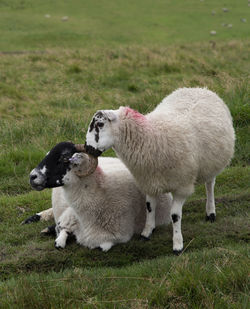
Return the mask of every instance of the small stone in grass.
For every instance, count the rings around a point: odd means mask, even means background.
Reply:
[[[244,18],[241,18],[241,20],[244,24],[245,23],[248,21]]]
[[[229,25],[226,27],[231,28],[234,26],[232,24],[227,24]]]
[[[22,207],[17,206],[17,210],[21,213],[25,213],[26,210]]]
[[[48,14],[44,15],[45,18],[49,18],[52,17]]]
[[[216,35],[216,31],[212,30],[211,32],[210,30],[210,35]]]
[[[229,11],[228,8],[222,8],[223,12],[225,12],[225,13]]]
[[[68,21],[69,17],[67,16],[65,16],[60,19],[65,22],[66,21]]]

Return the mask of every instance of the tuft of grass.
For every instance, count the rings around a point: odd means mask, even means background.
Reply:
[[[72,65],[68,68],[67,73],[71,74],[78,73],[82,72],[81,68],[78,66],[80,65],[74,64]]]

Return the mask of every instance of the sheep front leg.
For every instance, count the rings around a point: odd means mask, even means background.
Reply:
[[[146,219],[145,226],[141,234],[142,237],[148,239],[149,239],[150,236],[155,228],[155,215],[156,203],[156,199],[157,198],[146,195]]]
[[[212,222],[214,222],[216,218],[215,208],[214,191],[215,182],[215,178],[212,179],[212,180],[205,183],[206,189],[207,200],[206,205],[206,220]]]
[[[61,249],[65,248],[67,239],[69,234],[69,232],[65,229],[61,229],[58,236],[57,237],[55,241],[55,248],[57,249]]]
[[[182,252],[183,248],[183,239],[181,229],[182,209],[184,203],[186,199],[186,197],[182,197],[175,194],[173,196],[173,203],[171,209],[171,214],[173,230],[173,252],[178,255],[178,254]]]
[[[78,221],[76,217],[75,213],[71,207],[68,207],[59,218],[58,223],[56,227],[57,237],[55,241],[55,248],[60,249],[61,249],[65,248],[67,239],[69,235],[70,234],[74,234],[78,227]]]

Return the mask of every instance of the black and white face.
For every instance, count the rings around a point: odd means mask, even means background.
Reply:
[[[51,149],[51,150],[39,164],[36,168],[31,171],[30,176],[30,183],[33,188],[38,191],[42,190],[46,188],[52,188],[62,186],[65,184],[66,175],[72,168],[74,166],[70,159],[71,159],[74,154],[77,150],[74,144],[70,142],[61,142]]]
[[[111,110],[106,110],[104,111],[98,111],[93,117],[88,129],[85,146],[86,152],[96,157],[100,156],[103,152],[112,147],[114,143],[114,135],[112,129],[112,127],[117,118],[115,111]]]

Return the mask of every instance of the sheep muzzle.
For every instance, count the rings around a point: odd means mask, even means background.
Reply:
[[[95,157],[99,157],[102,153],[103,152],[98,149],[96,149],[90,145],[87,145],[85,142],[85,149],[86,153],[90,154],[88,155],[93,155]]]

